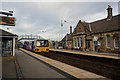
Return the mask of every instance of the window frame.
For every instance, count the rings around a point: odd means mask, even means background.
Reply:
[[[115,49],[119,49],[120,45],[119,47],[119,38],[117,38],[118,40],[118,46],[116,46],[115,38],[116,39],[115,37],[114,39],[114,47]]]
[[[76,38],[74,38],[74,48],[78,47],[77,46],[76,42]]]
[[[108,49],[111,48],[111,43],[110,35],[108,35],[106,35],[106,46]],[[110,42],[108,42],[108,36],[109,36],[109,37],[110,41],[109,39]],[[110,45],[110,46],[109,47],[109,45]]]
[[[89,40],[87,45],[89,49],[91,47],[90,42]]]
[[[81,47],[80,46],[80,42],[78,41],[80,41],[78,36],[77,39],[77,48]]]
[[[83,42],[83,38],[81,36],[80,39],[80,47],[82,48],[83,47],[83,43],[81,42]]]

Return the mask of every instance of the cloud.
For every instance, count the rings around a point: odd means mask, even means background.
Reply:
[[[12,28],[11,27],[11,31],[19,35],[26,34],[38,34],[47,39],[61,40],[60,39],[61,34],[62,36],[61,24],[61,20],[66,20],[67,22],[68,23],[64,23],[63,31],[63,35],[65,35],[67,33],[69,33],[69,29],[70,25],[72,25],[74,29],[77,24],[79,20],[83,20],[89,22],[90,22],[101,19],[106,18],[107,14],[106,9],[108,4],[112,6],[114,11],[113,13],[114,15],[118,14],[118,3],[116,2],[49,2],[51,3],[47,2],[3,2],[2,5],[2,10],[5,11],[12,10],[14,11],[14,15],[16,18],[16,26]],[[42,32],[43,31],[45,32]]]

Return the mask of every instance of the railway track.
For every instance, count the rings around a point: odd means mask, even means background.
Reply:
[[[40,55],[42,55],[46,57],[51,58],[55,60],[57,60],[70,65],[86,70],[97,74],[101,75],[110,79],[116,80],[120,80],[120,60],[116,60],[112,59],[101,58],[90,56],[81,55],[77,54],[67,54],[63,52],[51,51],[47,54],[40,53]]]

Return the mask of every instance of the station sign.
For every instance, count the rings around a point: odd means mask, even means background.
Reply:
[[[10,17],[4,16],[0,16],[0,25],[1,25],[14,26],[15,26],[15,17]]]

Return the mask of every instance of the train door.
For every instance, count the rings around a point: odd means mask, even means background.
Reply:
[[[32,41],[32,51],[34,51],[35,46],[34,45],[34,41]]]
[[[93,45],[94,43],[94,51],[98,51],[97,41],[94,41]]]

